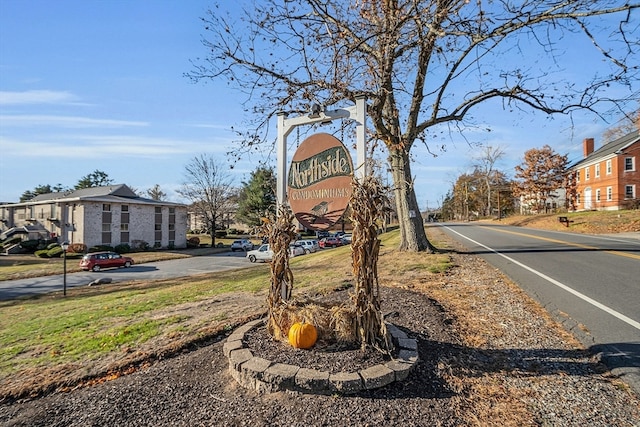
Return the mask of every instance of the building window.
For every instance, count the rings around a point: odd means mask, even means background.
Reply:
[[[626,156],[625,161],[624,171],[633,171],[635,170],[634,157],[627,157]]]
[[[585,169],[585,180],[589,180],[590,178],[590,169],[591,168],[587,167]]]
[[[576,196],[576,205],[579,205],[580,203],[580,197],[581,199],[580,195],[581,197],[580,193],[577,193]]]
[[[124,212],[129,212],[129,206],[127,205],[122,205],[121,207],[121,211]]]
[[[576,182],[580,182],[580,172],[578,169],[576,172]]]
[[[612,174],[612,162],[611,160],[607,160],[606,163],[606,174],[608,175]]]
[[[111,205],[109,204],[103,204],[102,208],[103,212],[107,212],[111,211]]]
[[[600,177],[600,164],[596,164],[595,167],[595,178]]]
[[[626,185],[625,188],[625,199],[634,199],[635,197],[635,186],[633,185]]]
[[[613,196],[612,187],[610,186],[608,187],[607,188],[607,201],[611,201],[613,200]]]
[[[596,201],[599,202],[601,201],[601,191],[602,190],[598,189],[596,191]]]
[[[123,231],[128,231],[129,229],[129,224],[127,223],[121,223],[120,226],[120,230]]]

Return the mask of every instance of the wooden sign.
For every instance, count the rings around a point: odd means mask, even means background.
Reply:
[[[305,139],[294,154],[288,175],[288,200],[292,210],[299,222],[306,227],[313,230],[326,230],[341,218],[349,203],[351,195],[351,184],[353,173],[353,165],[349,152],[341,141],[329,134],[323,133],[317,133]]]

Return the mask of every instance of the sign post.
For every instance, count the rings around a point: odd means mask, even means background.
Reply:
[[[287,203],[287,137],[297,126],[306,125],[321,122],[326,122],[339,119],[351,119],[356,121],[357,153],[355,169],[354,173],[358,179],[362,179],[367,175],[366,134],[366,98],[363,94],[356,97],[356,105],[342,109],[320,111],[320,109],[316,104],[309,115],[287,118],[286,113],[278,113],[277,134],[277,186],[276,193],[278,207]]]

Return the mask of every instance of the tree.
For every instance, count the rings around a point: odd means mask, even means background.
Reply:
[[[568,159],[567,155],[561,155],[556,153],[550,146],[546,145],[539,149],[531,149],[525,152],[523,163],[515,167],[516,172],[515,177],[517,181],[514,184],[514,194],[523,198],[523,203],[530,205],[538,212],[543,212],[545,208],[545,203],[552,192],[562,187],[565,180]]]
[[[162,191],[159,185],[160,184],[156,184],[151,188],[147,189],[146,194],[153,200],[155,200],[160,201],[165,199],[167,195],[166,193]]]
[[[97,187],[109,185],[113,183],[113,180],[109,178],[107,173],[99,170],[95,170],[95,171],[81,178],[75,186],[76,190],[80,189]]]
[[[238,206],[236,214],[236,218],[247,225],[255,227],[261,225],[261,219],[274,217],[276,212],[276,196],[275,192],[276,184],[276,179],[272,168],[260,167],[252,172],[248,182],[243,182],[243,186],[240,190],[238,197]]]
[[[234,191],[228,169],[216,161],[212,155],[202,154],[193,158],[190,163],[185,166],[185,180],[177,193],[191,201],[197,213],[203,217],[212,239],[212,247],[215,246],[215,233],[218,224],[222,222],[224,214],[228,214],[232,207],[232,198]]]
[[[48,184],[44,185],[40,185],[36,186],[33,190],[28,190],[24,192],[21,196],[19,200],[20,202],[24,202],[30,200],[39,195],[52,193],[55,192],[60,192],[65,190],[62,184],[58,184],[52,187],[51,185]]]
[[[637,80],[638,69],[637,50],[638,33],[632,16],[640,4],[613,4],[608,0],[546,0],[514,2],[507,0],[488,2],[461,0],[363,0],[358,2],[335,0],[305,0],[297,1],[266,0],[252,3],[235,17],[216,8],[202,19],[208,34],[202,42],[209,56],[194,61],[193,70],[186,75],[194,80],[223,79],[247,95],[245,106],[250,115],[247,132],[241,132],[243,148],[248,149],[268,140],[269,122],[280,111],[307,113],[314,102],[329,108],[362,94],[369,100],[368,114],[372,123],[372,140],[384,142],[394,183],[395,201],[400,224],[400,250],[432,250],[419,212],[411,169],[411,150],[416,142],[426,143],[440,133],[447,134],[474,123],[472,115],[478,108],[494,101],[501,102],[505,109],[522,108],[552,114],[569,114],[582,108],[592,111],[617,102],[610,87],[622,88],[623,97]],[[610,67],[605,73],[594,71],[592,76],[570,80],[557,71],[573,65],[557,46],[558,40],[569,37],[584,37]],[[596,30],[606,18],[615,32]],[[586,76],[589,70],[582,65],[577,75]]]
[[[603,143],[607,143],[626,135],[636,130],[640,130],[640,108],[634,112],[630,113],[624,115],[624,118],[620,121],[618,125],[613,127],[609,128],[603,132]]]
[[[482,176],[483,181],[486,186],[486,206],[483,215],[488,216],[492,215],[492,189],[494,185],[498,185],[499,172],[495,168],[498,161],[503,157],[505,153],[503,147],[495,147],[487,146],[482,148],[481,153],[477,158],[476,156],[475,168]]]

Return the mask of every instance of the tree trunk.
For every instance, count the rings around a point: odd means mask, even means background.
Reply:
[[[431,244],[427,238],[422,217],[418,205],[413,184],[410,167],[410,161],[408,153],[400,149],[390,149],[390,155],[389,159],[391,167],[391,171],[394,184],[394,194],[401,235],[399,250],[412,251],[424,251],[432,253],[436,250]]]

